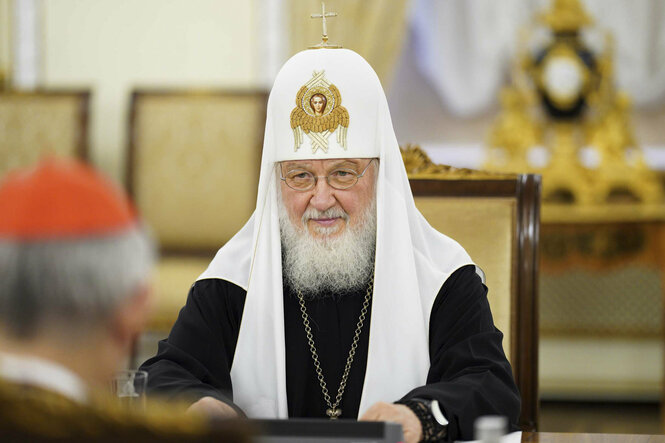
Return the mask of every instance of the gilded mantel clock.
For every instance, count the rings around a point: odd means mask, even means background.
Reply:
[[[585,205],[603,204],[619,201],[637,203],[660,203],[663,198],[663,190],[655,173],[647,168],[634,137],[630,120],[630,98],[615,88],[613,68],[613,42],[610,34],[592,26],[593,22],[578,0],[553,0],[551,8],[537,17],[536,23],[521,33],[510,85],[501,92],[502,110],[489,133],[486,169],[501,172],[523,173],[530,172],[543,174],[543,202]]]

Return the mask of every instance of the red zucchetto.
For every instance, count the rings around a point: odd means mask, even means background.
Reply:
[[[0,184],[0,238],[23,240],[54,239],[113,233],[129,228],[137,224],[136,212],[124,193],[110,181],[102,176],[91,167],[78,161],[51,158],[41,162],[35,167],[10,173]]]

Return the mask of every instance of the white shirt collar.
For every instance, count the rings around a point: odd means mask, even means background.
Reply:
[[[24,356],[0,352],[0,378],[16,384],[26,384],[56,392],[70,399],[80,403],[86,403],[88,398],[86,385],[80,377],[61,365],[41,358]]]

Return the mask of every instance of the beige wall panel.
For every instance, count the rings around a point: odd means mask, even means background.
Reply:
[[[602,337],[590,338],[579,337],[572,340],[568,337],[542,337],[540,341],[539,374],[539,385],[542,398],[550,400],[560,399],[569,400],[574,399],[608,401],[659,401],[662,395],[663,353],[663,342],[657,338],[638,338]]]

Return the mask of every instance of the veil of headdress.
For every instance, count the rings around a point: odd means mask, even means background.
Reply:
[[[430,311],[440,287],[456,269],[473,262],[459,244],[432,228],[416,208],[393,128],[385,95],[378,78],[369,64],[355,52],[343,49],[314,49],[300,52],[287,61],[277,76],[269,99],[256,211],[244,227],[218,252],[208,268],[198,279],[217,278],[229,281],[247,290],[246,300],[231,372],[235,402],[251,417],[287,417],[286,375],[281,251],[276,188],[279,178],[275,176],[275,162],[298,159],[380,158],[377,185],[377,233],[374,288],[372,304],[368,358],[359,415],[376,401],[395,401],[412,389],[425,383],[429,367],[428,336]],[[328,101],[324,116],[332,114],[340,105],[347,112],[347,121],[340,117],[336,122],[310,126],[310,133],[304,131],[309,113],[307,97],[325,88],[336,103]],[[319,88],[307,94],[308,89]]]

